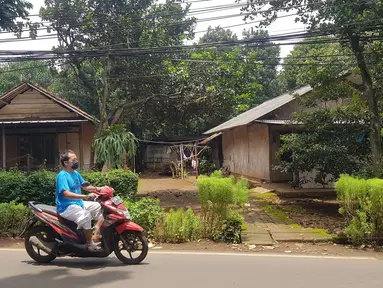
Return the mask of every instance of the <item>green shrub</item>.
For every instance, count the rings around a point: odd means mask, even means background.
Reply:
[[[203,236],[207,238],[218,239],[226,238],[223,227],[232,226],[233,223],[229,221],[234,212],[231,210],[235,205],[239,206],[245,204],[248,199],[248,184],[245,179],[241,179],[236,182],[234,178],[223,178],[221,171],[217,171],[209,177],[203,177],[198,179],[197,183],[202,212],[201,216],[202,224],[202,230]],[[243,218],[241,224],[243,223]]]
[[[127,202],[129,201],[123,202],[128,209],[130,213],[132,221],[140,225],[147,233],[152,238],[155,227],[157,219],[161,218],[164,213],[162,209],[159,204],[159,200],[157,200],[150,198],[143,198],[136,201]]]
[[[244,219],[242,215],[234,211],[230,210],[228,217],[223,221],[222,226],[220,230],[214,231],[213,236],[213,240],[218,241],[238,244],[242,242],[241,240],[241,236],[242,226],[244,222]]]
[[[341,207],[339,211],[346,219],[348,226],[345,230],[346,234],[352,242],[356,244],[383,239],[383,179],[368,179],[368,180],[356,178],[346,175],[342,175],[339,180],[334,184],[337,192],[337,196]]]
[[[32,200],[41,202],[50,205],[55,205],[55,185],[57,173],[53,172],[41,169],[43,170],[34,171],[29,174],[27,174],[25,184],[26,182],[26,186],[23,192],[19,197],[20,197],[22,203],[26,204],[27,202]]]
[[[242,206],[248,202],[248,182],[246,179],[242,178],[240,179],[238,179],[233,188],[234,190],[234,201],[236,205]]]
[[[31,215],[30,209],[22,204],[16,204],[14,201],[9,203],[0,203],[0,236],[7,237],[15,237],[19,235],[22,231],[26,222]]]
[[[26,178],[22,172],[15,170],[8,171],[0,170],[0,202],[10,202],[13,200],[20,201],[19,197],[23,194],[24,191]]]
[[[212,172],[210,176],[210,177],[215,178],[223,178],[223,174],[221,170],[217,170],[213,172]]]
[[[205,159],[200,159],[198,165],[198,173],[201,175],[209,175],[216,169],[215,164]]]
[[[186,212],[181,208],[176,211],[172,209],[167,213],[164,214],[157,222],[154,235],[155,240],[162,242],[175,243],[181,243],[196,240],[200,238],[201,232],[201,226],[199,218],[194,215],[193,211],[189,208]]]
[[[115,190],[117,195],[124,197],[128,197],[133,200],[137,195],[138,181],[138,175],[130,171],[125,171],[122,169],[117,169],[115,170],[111,170],[107,172],[89,172],[83,174],[83,178],[87,181],[96,186],[105,186],[107,185],[113,187]]]
[[[27,202],[32,200],[42,202],[46,204],[54,205],[55,201],[55,185],[57,173],[43,169],[28,173],[24,173],[16,170],[4,171],[0,171],[0,201],[7,203],[13,201],[20,203],[27,204]],[[81,173],[84,179],[96,186],[110,185],[116,190],[116,194],[133,199],[137,195],[138,176],[131,172],[125,172],[122,170],[112,170],[107,173],[102,172],[97,172]],[[106,177],[108,173],[109,181]]]

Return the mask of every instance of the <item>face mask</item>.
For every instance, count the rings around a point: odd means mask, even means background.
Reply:
[[[73,163],[71,168],[74,170],[78,169],[79,167],[79,162],[75,162]]]

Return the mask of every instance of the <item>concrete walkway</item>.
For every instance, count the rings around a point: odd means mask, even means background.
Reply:
[[[247,229],[242,234],[242,239],[244,243],[259,245],[270,245],[275,244],[279,241],[284,242],[312,242],[331,241],[332,237],[322,230],[305,229],[294,223],[286,214],[274,207],[268,205],[261,199],[257,199],[256,195],[250,193],[250,205],[247,209],[245,220],[247,223]]]

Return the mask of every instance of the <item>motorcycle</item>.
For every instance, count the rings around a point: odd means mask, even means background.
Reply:
[[[118,259],[125,264],[131,265],[141,263],[147,255],[148,251],[148,241],[144,234],[143,228],[130,220],[130,213],[123,204],[123,200],[118,196],[114,196],[114,188],[107,186],[97,189],[97,199],[102,207],[105,220],[100,230],[102,236],[101,241],[101,249],[96,251],[89,251],[86,246],[85,232],[81,229],[77,230],[77,225],[73,222],[63,218],[57,213],[56,207],[47,205],[33,201],[28,203],[34,215],[28,220],[23,231],[20,236],[25,238],[25,247],[28,254],[32,259],[39,263],[48,263],[59,257],[69,256],[72,257],[108,257],[113,251]],[[90,186],[89,182],[83,182],[82,187]],[[132,255],[137,252],[137,258]],[[128,255],[123,254],[126,251]]]

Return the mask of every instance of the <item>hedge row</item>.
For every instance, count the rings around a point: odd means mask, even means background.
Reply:
[[[372,242],[383,243],[383,179],[361,179],[347,175],[341,175],[340,179],[335,184],[338,198],[341,207],[339,211],[346,219],[348,225],[345,232],[348,237],[354,244],[358,244]]]
[[[55,201],[55,181],[57,173],[46,170],[40,170],[29,173],[28,174],[17,170],[13,170],[11,171],[0,171],[0,202],[7,203],[13,201],[25,204],[29,201],[33,200],[42,202],[48,204],[53,205]],[[87,181],[96,186],[101,186],[108,185],[113,187],[118,195],[119,195],[133,199],[137,195],[138,180],[138,176],[130,171],[126,172],[123,170],[112,170],[107,173],[103,172],[86,172],[82,173],[83,178]]]

